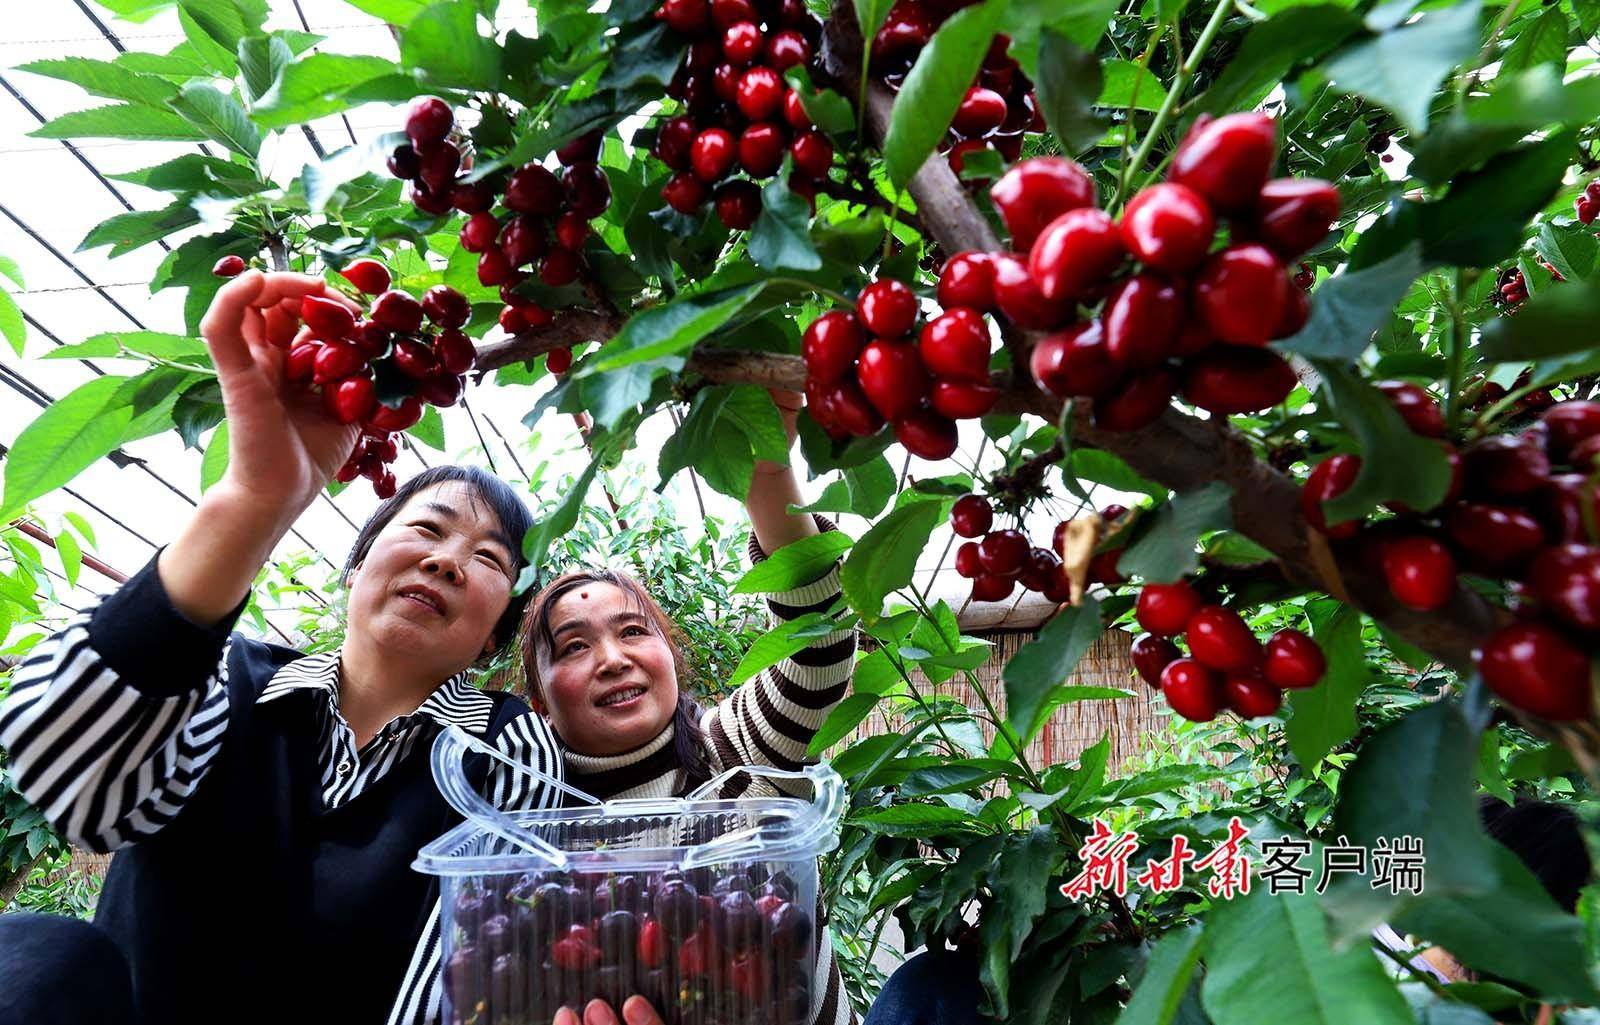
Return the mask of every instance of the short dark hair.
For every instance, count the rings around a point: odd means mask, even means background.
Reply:
[[[467,485],[488,504],[511,550],[513,586],[527,564],[522,548],[522,542],[533,522],[532,514],[522,499],[512,487],[495,475],[477,467],[447,464],[432,467],[406,480],[389,499],[383,501],[360,529],[341,573],[341,581],[347,582],[350,575],[368,554],[377,536],[393,519],[411,498],[419,492],[440,483],[459,482]],[[522,595],[513,594],[507,609],[494,628],[494,636],[502,648],[516,639],[517,626],[530,597],[525,591]]]
[[[1480,817],[1489,836],[1507,848],[1520,859],[1560,906],[1570,913],[1574,912],[1582,889],[1590,880],[1592,868],[1577,814],[1568,806],[1518,795],[1515,805],[1508,805],[1494,795],[1483,795],[1480,799]]]

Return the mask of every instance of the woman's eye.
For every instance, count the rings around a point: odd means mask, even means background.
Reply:
[[[643,627],[636,624],[632,624],[624,629],[625,636],[628,630],[633,630],[637,631],[642,635],[648,635],[648,631],[643,628]]]
[[[416,523],[412,526],[418,530],[438,537],[438,532],[435,527],[430,524],[424,523]]]

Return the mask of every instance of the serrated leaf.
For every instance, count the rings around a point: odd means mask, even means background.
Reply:
[[[225,473],[229,459],[229,431],[227,423],[223,421],[217,426],[206,447],[201,466],[200,488],[203,493],[219,481]]]
[[[1333,749],[1353,736],[1357,728],[1356,703],[1372,677],[1361,638],[1361,617],[1357,612],[1329,599],[1313,601],[1306,607],[1312,623],[1312,636],[1324,652],[1329,669],[1316,687],[1290,691],[1287,696],[1292,714],[1285,728],[1290,749],[1303,771],[1309,772]]]
[[[952,807],[928,804],[905,804],[853,814],[848,821],[872,832],[896,836],[928,836],[942,832],[961,831],[984,831],[983,826],[971,815]]]
[[[1118,559],[1118,569],[1125,575],[1138,576],[1155,583],[1171,583],[1194,571],[1198,565],[1198,541],[1203,534],[1232,527],[1232,488],[1223,481],[1214,481],[1197,490],[1175,495],[1152,514],[1140,517],[1140,534]]]
[[[1546,205],[1559,188],[1576,142],[1576,132],[1567,131],[1496,157],[1478,171],[1456,176],[1445,198],[1422,206],[1418,212],[1425,262],[1485,267],[1514,255],[1522,245],[1524,230],[1529,220]]]
[[[69,510],[63,513],[64,518],[77,532],[82,539],[93,549],[97,548],[96,536],[92,526],[82,515]]]
[[[288,43],[277,35],[269,36],[249,36],[239,41],[236,53],[249,96],[257,101],[271,89],[284,69],[294,61],[294,54]]]
[[[1476,0],[1463,0],[1447,8],[1424,13],[1421,18],[1344,47],[1319,68],[1339,91],[1357,94],[1389,109],[1409,129],[1420,134],[1427,124],[1429,103],[1442,82],[1454,67],[1477,52],[1480,44],[1480,3]]]
[[[122,387],[130,378],[108,375],[92,379],[51,404],[18,435],[4,463],[4,498],[0,505],[0,521],[12,520],[27,504],[70,481],[77,474],[116,447],[134,416],[133,408],[122,400]]]
[[[877,695],[858,693],[847,697],[833,709],[811,740],[808,747],[808,755],[819,758],[832,746],[852,733],[876,706],[880,699]]]
[[[423,73],[428,81],[441,85],[475,89],[498,83],[501,77],[502,50],[494,40],[480,36],[477,24],[478,15],[474,5],[447,0],[432,5],[411,20],[400,36],[401,63],[404,68]]]
[[[1096,106],[1119,109],[1158,110],[1165,95],[1165,88],[1158,77],[1146,67],[1132,61],[1122,60],[1108,60],[1101,66],[1102,84],[1100,93],[1095,102]]]
[[[422,444],[441,452],[446,450],[444,427],[442,418],[435,407],[430,405],[425,408],[422,418],[405,432]]]
[[[683,352],[724,325],[749,304],[761,291],[761,284],[753,284],[680,298],[670,303],[655,307],[631,318],[613,338],[571,372],[576,379]]]
[[[63,532],[55,537],[55,547],[69,586],[76,587],[83,561],[83,554],[76,540],[70,533]]]
[[[762,188],[762,209],[748,239],[748,249],[752,260],[759,266],[772,271],[792,270],[807,271],[819,269],[823,264],[809,233],[811,211],[808,201],[789,190],[785,175],[779,174]]]
[[[1548,6],[1538,18],[1522,29],[1503,57],[1502,67],[1505,72],[1519,71],[1541,64],[1552,64],[1564,71],[1567,48],[1567,38],[1570,31],[1566,16],[1558,6]]]
[[[1238,50],[1203,96],[1200,105],[1204,111],[1218,115],[1240,109],[1249,109],[1282,81],[1296,64],[1318,58],[1361,29],[1362,23],[1358,15],[1337,4],[1322,3],[1309,6],[1293,6],[1276,13],[1268,20],[1250,28]]]
[[[1171,1025],[1193,977],[1203,951],[1203,931],[1198,924],[1167,932],[1154,945],[1129,1002],[1117,1020],[1119,1025]]]
[[[1101,633],[1101,613],[1098,599],[1088,595],[1081,606],[1062,608],[1033,639],[1016,652],[1001,671],[1006,693],[1006,710],[1008,722],[1026,745],[1043,723],[1042,710],[1052,690],[1065,684],[1082,658]]]
[[[18,357],[23,356],[26,339],[26,324],[19,306],[9,293],[0,288],[0,335],[4,336]]]
[[[748,648],[725,684],[729,687],[736,686],[760,672],[799,652],[834,630],[831,621],[822,613],[807,613],[794,619],[781,622],[759,638]]]
[[[961,100],[977,74],[998,25],[1003,5],[1002,0],[988,0],[980,5],[964,8],[944,22],[918,57],[896,97],[883,145],[885,167],[890,180],[898,188],[904,188],[945,134]]]
[[[114,104],[63,115],[28,133],[30,137],[53,139],[107,138],[141,141],[206,141],[205,133],[175,112],[133,104]]]
[[[252,113],[257,124],[266,129],[280,129],[346,110],[356,104],[346,95],[361,83],[393,75],[395,66],[392,61],[376,57],[316,53],[300,58],[286,68],[273,86],[254,107]]]
[[[734,593],[773,593],[791,590],[815,581],[825,574],[854,543],[843,531],[825,531],[790,543],[755,565],[742,576],[733,589]]]
[[[1541,255],[1569,282],[1583,282],[1593,274],[1600,251],[1600,244],[1590,232],[1577,227],[1558,230],[1550,221],[1543,221],[1539,226],[1538,248]]]
[[[21,65],[16,70],[69,82],[96,96],[120,100],[161,110],[166,110],[167,101],[178,94],[173,84],[157,76],[138,73],[113,62],[80,57],[69,58],[40,60]]]
[[[877,523],[857,542],[841,569],[841,585],[850,607],[869,625],[881,618],[884,600],[889,593],[911,584],[916,564],[934,528],[948,516],[948,502],[939,500],[927,500],[904,505],[892,511]]]
[[[106,245],[111,246],[110,257],[120,256],[199,223],[200,217],[188,202],[180,200],[162,209],[151,211],[133,211],[113,216],[92,229],[76,249],[80,252]]]

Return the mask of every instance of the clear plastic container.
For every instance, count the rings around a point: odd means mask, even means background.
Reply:
[[[818,981],[818,856],[834,848],[845,799],[843,780],[824,764],[797,773],[755,765],[727,771],[684,798],[602,801],[514,762],[455,726],[440,733],[432,749],[432,767],[439,789],[466,821],[420,851],[412,867],[441,877],[443,1025],[547,1025],[563,1005],[579,1014],[592,998],[605,999],[617,1009],[635,993],[648,999],[668,1025],[808,1025],[826,980]],[[508,813],[492,806],[467,783],[462,759],[476,750],[567,792],[569,808]],[[737,773],[810,781],[812,800],[784,797],[711,800],[723,782]]]

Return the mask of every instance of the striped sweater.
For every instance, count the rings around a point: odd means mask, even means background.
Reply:
[[[762,765],[795,770],[812,761],[807,755],[809,743],[833,709],[847,693],[854,666],[857,638],[853,628],[819,637],[808,646],[768,668],[701,715],[705,752],[713,776],[740,765]],[[569,784],[603,799],[677,796],[689,790],[674,745],[674,728],[670,722],[660,735],[634,751],[614,756],[589,756],[567,749],[564,753]],[[823,577],[767,598],[768,609],[779,623],[812,612],[826,612],[841,596],[839,561]],[[844,991],[827,930],[822,930],[819,954],[815,1025],[852,1025],[857,1020]],[[721,797],[779,795],[779,780],[737,775]],[[768,558],[752,533],[747,550],[753,564]],[[838,529],[829,518],[812,514],[820,531]]]

